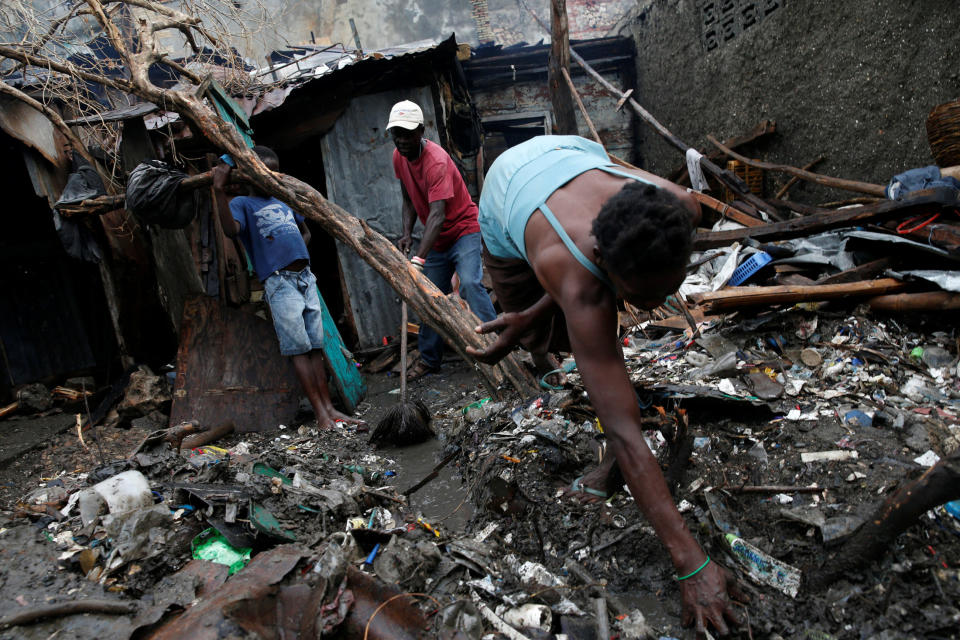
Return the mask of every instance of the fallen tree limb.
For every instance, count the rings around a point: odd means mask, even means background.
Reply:
[[[191,449],[211,443],[233,432],[236,429],[234,421],[227,421],[214,427],[188,435],[180,435],[180,440],[177,444],[178,453],[181,448]]]
[[[875,204],[815,214],[801,218],[744,229],[697,233],[694,239],[694,251],[726,246],[749,237],[765,242],[795,238],[826,230],[857,225],[869,221],[883,221],[923,213],[952,209],[960,205],[960,199],[952,188],[937,188],[917,192],[912,198],[901,201],[884,200]]]
[[[923,473],[920,478],[905,483],[881,505],[867,521],[824,564],[818,571],[803,573],[808,576],[807,586],[815,591],[824,588],[836,579],[880,558],[885,550],[901,533],[914,524],[927,511],[937,506],[960,498],[960,448]]]
[[[737,153],[717,140],[714,136],[708,135],[710,142],[731,157],[751,166],[770,171],[776,171],[789,174],[798,178],[826,186],[877,196],[885,196],[885,187],[881,185],[832,177],[814,173],[790,166],[771,163],[750,159]]]
[[[94,599],[59,603],[28,608],[2,617],[0,621],[0,628],[28,624],[49,618],[53,618],[82,613],[97,613],[118,615],[134,613],[136,608],[135,604],[113,600]]]
[[[734,493],[823,493],[827,488],[814,486],[802,486],[802,487],[786,485],[757,485],[755,486],[747,485],[741,486],[728,486],[716,487],[715,490],[722,490]]]
[[[892,294],[874,297],[867,301],[871,310],[899,312],[908,311],[941,311],[960,310],[960,294],[944,291],[935,291],[933,292]]]
[[[828,300],[841,298],[873,296],[900,291],[911,285],[892,278],[885,278],[877,280],[829,285],[818,285],[796,286],[787,285],[763,287],[733,287],[713,292],[696,293],[690,296],[691,300],[708,308],[711,312],[759,305],[794,304],[799,302]]]
[[[729,189],[746,202],[760,210],[766,211],[769,215],[781,219],[777,211],[768,203],[751,193],[746,183],[732,172],[722,169],[704,156],[700,160],[701,167],[716,178]],[[667,129],[639,104],[633,98],[629,98],[628,102],[635,112],[665,140],[684,154],[691,148]],[[571,57],[590,75],[598,82],[619,99],[624,98],[624,93],[618,89],[595,70],[571,47],[570,52]]]

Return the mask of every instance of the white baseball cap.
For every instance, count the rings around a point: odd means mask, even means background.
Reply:
[[[413,130],[424,124],[423,112],[417,104],[408,100],[396,103],[391,109],[387,129],[394,127],[399,127],[409,130]]]

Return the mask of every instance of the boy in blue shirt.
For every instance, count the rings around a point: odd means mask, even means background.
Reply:
[[[315,412],[318,428],[332,428],[337,420],[356,424],[361,422],[334,409],[329,392],[323,346],[322,312],[315,277],[310,270],[307,246],[311,237],[302,216],[292,211],[286,204],[251,187],[249,195],[233,197],[226,192],[232,167],[223,163],[213,169],[213,185],[217,195],[217,208],[224,232],[229,237],[239,236],[252,262],[258,278],[264,285],[264,293],[270,308],[282,355],[291,357],[298,378]],[[257,145],[253,149],[269,170],[279,171],[279,158],[271,148]]]

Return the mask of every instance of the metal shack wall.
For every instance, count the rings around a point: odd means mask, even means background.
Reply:
[[[382,92],[353,98],[347,108],[321,142],[328,198],[393,241],[398,239],[402,230],[400,188],[392,167],[392,154],[395,147],[385,127],[391,106],[400,100],[412,100],[423,108],[425,120],[425,138],[438,141],[434,104],[430,87],[421,87]],[[400,299],[390,286],[356,252],[337,241],[338,256],[358,336],[359,349],[379,345],[383,335],[397,335],[400,321]]]
[[[572,79],[590,117],[608,151],[629,162],[634,162],[634,130],[631,114],[627,108],[616,112],[616,101],[598,82],[579,72],[575,64],[571,69]],[[518,116],[526,112],[552,112],[549,86],[544,79],[517,82],[493,87],[471,87],[471,93],[481,119],[497,116]],[[627,78],[621,71],[608,71],[601,74],[615,86],[627,88],[632,86],[632,78]],[[580,110],[576,107],[576,112],[579,135],[593,139]]]

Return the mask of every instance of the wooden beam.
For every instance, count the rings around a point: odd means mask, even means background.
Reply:
[[[810,301],[819,301],[852,297],[875,296],[901,291],[911,285],[892,278],[886,278],[877,280],[829,285],[797,286],[786,285],[765,287],[732,287],[718,291],[693,294],[689,297],[693,302],[703,305],[711,312],[715,312],[760,305],[789,304]]]
[[[736,208],[731,205],[710,196],[688,188],[688,193],[702,204],[719,213],[722,218],[726,218],[749,227],[764,226],[764,222]]]
[[[798,182],[800,178],[794,175],[790,179],[774,196],[778,199],[785,198],[792,186]],[[822,155],[816,159],[804,166],[801,170],[808,171],[825,159]]]
[[[570,52],[566,0],[551,0],[551,48],[548,71],[548,82],[553,110],[554,122],[557,134],[570,135],[576,135],[578,131],[571,94],[567,89],[563,76],[564,72],[568,72],[570,61]]]
[[[950,311],[960,309],[960,294],[944,291],[936,291],[932,292],[895,294],[878,296],[867,301],[870,306],[871,310],[896,312],[911,311]]]
[[[794,238],[832,229],[856,225],[869,221],[882,221],[916,214],[956,208],[960,205],[960,200],[954,190],[949,188],[940,188],[916,192],[911,199],[900,201],[885,200],[876,204],[816,214],[797,219],[743,229],[698,233],[694,239],[694,250],[701,250],[726,246],[736,241],[741,241],[749,237],[766,242]]]
[[[776,171],[786,173],[802,179],[826,186],[877,196],[885,196],[885,187],[881,185],[832,177],[814,173],[790,166],[759,161],[750,159],[735,152],[712,136],[708,134],[708,140],[726,154],[750,166],[752,166],[770,171]]]
[[[574,98],[579,109],[594,139],[597,143],[602,145],[603,143],[593,123],[571,78],[567,68],[561,66],[560,70],[573,98]]]

